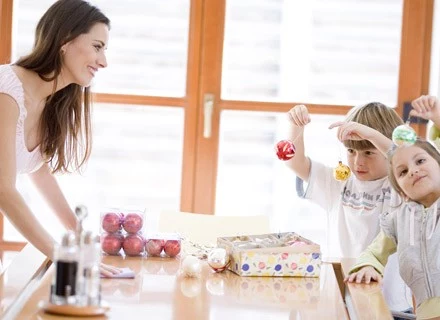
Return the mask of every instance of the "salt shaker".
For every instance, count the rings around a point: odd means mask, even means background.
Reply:
[[[100,292],[101,294],[100,279],[100,271],[99,267],[101,259],[101,254],[99,238],[100,237],[94,236],[92,232],[89,231],[84,234],[84,243],[82,249],[82,269],[83,267],[82,276],[83,285],[82,292],[82,298],[84,303],[88,306],[96,306],[100,305],[101,299]]]

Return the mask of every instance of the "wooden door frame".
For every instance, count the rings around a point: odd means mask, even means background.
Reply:
[[[398,100],[397,110],[399,114],[403,115],[403,103],[411,101],[419,96],[428,94],[429,90],[430,70],[431,48],[432,32],[434,8],[434,0],[404,0],[403,9],[401,42],[399,76],[398,93],[397,102]],[[418,135],[425,136],[427,126],[423,124],[413,125]]]
[[[1,43],[0,48],[0,64],[5,64],[10,63],[11,59],[12,45],[12,30],[13,4],[13,0],[1,0],[0,5],[0,39]]]
[[[0,48],[0,64],[6,64],[11,62],[12,44],[12,30],[13,4],[13,0],[1,0],[0,5],[0,39],[1,43]],[[0,248],[6,248],[11,245],[13,246],[15,242],[4,241],[4,219],[3,214],[0,213]],[[15,246],[13,250],[17,249],[22,250]]]
[[[223,56],[223,45],[225,6],[225,0],[213,1],[205,0],[203,8],[203,23],[202,46],[203,50],[200,59],[200,90],[198,94],[198,104],[196,148],[195,150],[196,160],[193,201],[193,206],[191,212],[210,214],[214,213],[213,207],[215,202],[217,167],[218,157],[220,108],[218,106],[221,101],[220,97],[221,91],[222,60]],[[204,95],[209,93],[214,95],[214,107],[211,122],[211,136],[208,138],[203,137],[204,125]]]

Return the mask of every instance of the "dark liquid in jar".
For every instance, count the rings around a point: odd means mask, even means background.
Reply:
[[[75,295],[76,287],[77,263],[78,262],[71,262],[57,261],[56,266],[56,275],[55,294],[59,296],[66,296],[66,286],[70,286],[70,295]]]

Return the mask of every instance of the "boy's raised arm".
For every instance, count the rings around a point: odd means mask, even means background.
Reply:
[[[310,159],[305,156],[304,131],[304,126],[308,124],[311,120],[308,111],[307,107],[303,105],[295,105],[287,114],[290,124],[290,140],[294,143],[296,151],[294,156],[290,160],[286,161],[286,165],[292,170],[293,170],[298,177],[307,182],[309,177],[310,169]]]

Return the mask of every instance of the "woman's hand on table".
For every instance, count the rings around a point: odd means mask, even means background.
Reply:
[[[100,270],[101,276],[108,277],[110,278],[122,272],[122,271],[120,268],[114,267],[113,266],[102,263],[100,265]]]
[[[348,276],[344,279],[344,282],[353,282],[360,283],[364,282],[364,283],[368,284],[373,280],[377,281],[379,283],[383,282],[382,281],[382,277],[379,272],[375,271],[377,270],[371,266],[366,266],[355,272],[353,273]]]

